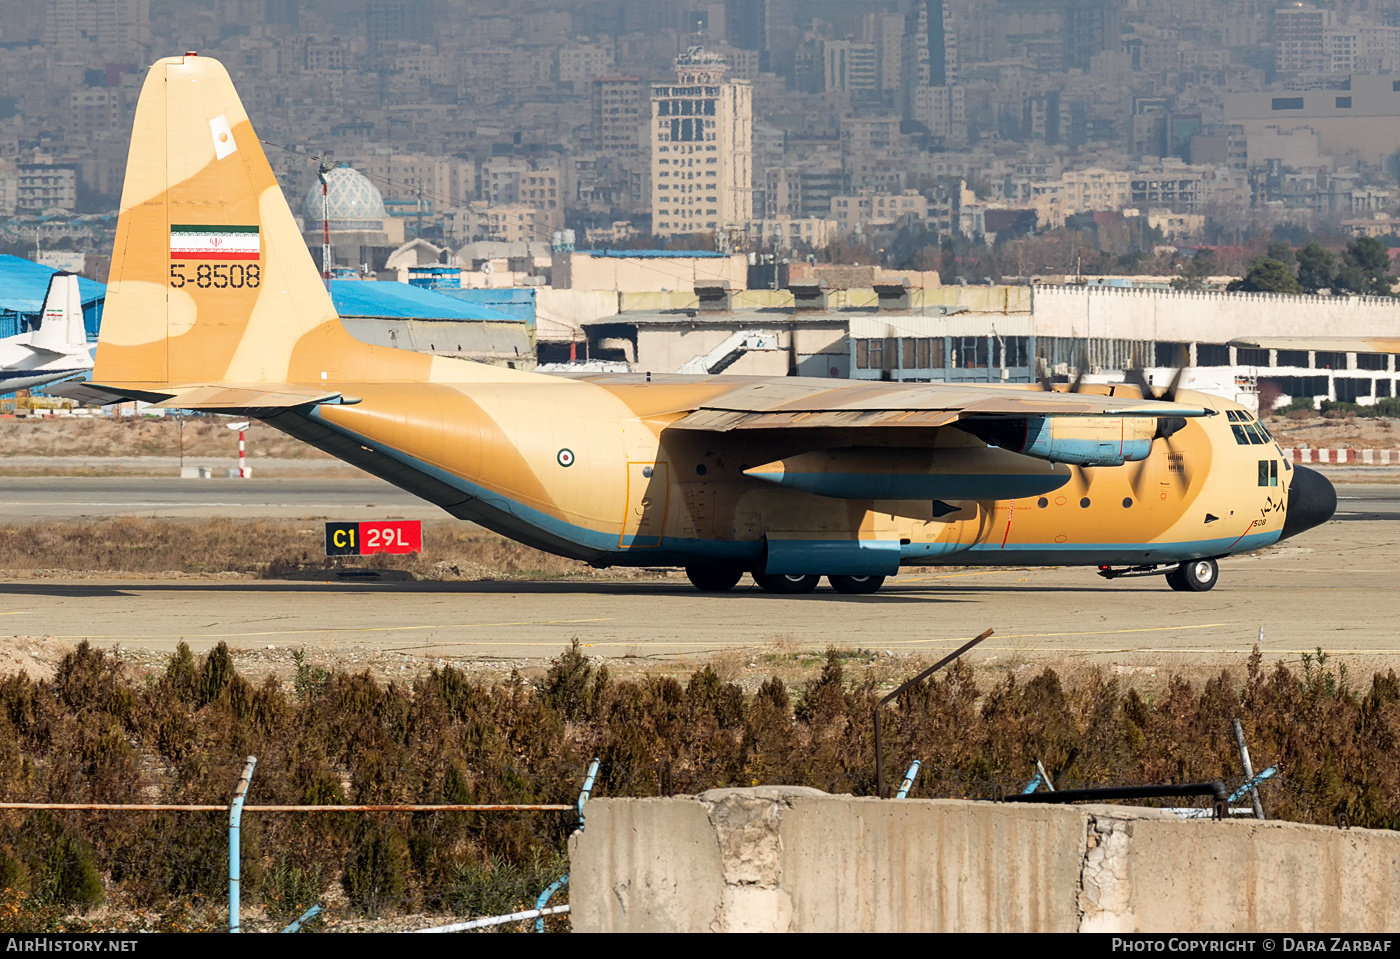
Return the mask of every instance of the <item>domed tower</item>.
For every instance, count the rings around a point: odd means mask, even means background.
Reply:
[[[323,215],[328,214],[331,247],[335,266],[362,268],[367,265],[373,271],[380,269],[388,253],[403,243],[403,222],[388,216],[380,190],[364,176],[348,166],[342,164],[326,174],[326,195],[324,202],[319,178],[314,182],[304,198],[303,213],[306,240],[314,255],[321,251]]]

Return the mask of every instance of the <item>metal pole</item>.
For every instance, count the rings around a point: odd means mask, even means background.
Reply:
[[[989,628],[913,678],[905,682],[878,702],[874,711],[874,726],[877,773],[877,796],[883,799],[885,794],[884,781],[881,714],[883,707],[893,700],[908,688],[928,677],[956,659],[992,635],[994,630]]]
[[[921,761],[916,759],[912,763],[908,770],[895,798],[904,800],[907,796],[921,767]]]
[[[540,912],[535,924],[535,933],[544,933],[544,916],[549,913],[544,909],[552,896],[569,882],[570,873],[566,874],[546,888],[537,899],[536,910]],[[583,808],[591,793],[600,764],[600,759],[595,757],[591,762],[587,770],[584,783],[577,802],[579,821],[578,831],[583,831],[585,826]]]
[[[1251,780],[1255,779],[1250,756],[1245,739],[1241,720],[1237,717],[1233,722],[1234,731],[1246,779]],[[1261,801],[1256,787],[1249,789],[1255,819],[1264,820],[1265,816]]]
[[[569,913],[571,908],[569,904],[537,910],[528,910],[501,916],[484,918],[450,925],[414,930],[415,933],[447,933],[463,931],[530,919],[541,916]]]
[[[239,433],[239,478],[246,479],[247,475],[245,461],[245,440],[246,430],[240,428]]]
[[[240,910],[241,844],[240,832],[243,804],[257,761],[256,757],[249,756],[237,785],[229,810],[229,924],[231,933],[240,933]]]
[[[586,802],[590,797],[596,776],[600,766],[600,758],[594,758],[589,765],[582,790],[577,801],[577,807],[579,818],[579,831],[584,830],[584,814],[583,809]]]
[[[298,933],[302,925],[314,918],[322,911],[322,907],[319,905],[314,905],[285,928],[281,932],[285,934]]]
[[[328,159],[323,159],[319,165],[318,176],[322,187],[323,213],[323,249],[322,254],[323,278],[328,294],[331,288],[332,253],[329,230],[328,181],[327,175],[332,168]]]

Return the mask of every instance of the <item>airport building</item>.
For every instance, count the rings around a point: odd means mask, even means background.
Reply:
[[[1190,370],[1185,384],[1250,404],[1261,381],[1271,381],[1286,400],[1300,396],[1369,404],[1399,395],[1400,357],[1368,349],[1365,339],[1391,338],[1400,309],[1392,299],[1182,291],[1096,286],[939,286],[926,275],[892,273],[866,268],[867,275],[846,282],[836,270],[829,279],[788,280],[783,290],[743,289],[714,281],[696,282],[694,289],[644,293],[597,289],[540,289],[538,339],[541,363],[585,359],[621,364],[636,371],[780,374],[914,382],[1032,383],[1044,376],[1066,383],[1083,371],[1093,380],[1112,382],[1134,364],[1144,369],[1150,381],[1165,386],[1185,359]],[[1248,345],[1268,340],[1268,349]]]

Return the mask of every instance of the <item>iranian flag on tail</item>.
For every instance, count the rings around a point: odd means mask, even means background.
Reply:
[[[260,260],[260,228],[255,225],[246,226],[240,225],[171,225],[170,230],[170,259],[209,260]]]

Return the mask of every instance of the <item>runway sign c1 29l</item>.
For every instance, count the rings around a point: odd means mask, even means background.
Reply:
[[[421,521],[375,521],[371,522],[328,522],[325,526],[325,547],[327,556],[346,555],[367,555],[377,553],[417,553],[422,552]]]

